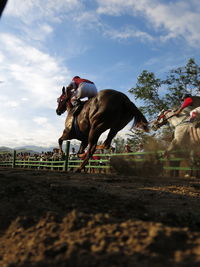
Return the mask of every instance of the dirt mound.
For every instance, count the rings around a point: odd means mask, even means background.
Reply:
[[[185,179],[135,177],[114,175],[80,174],[44,171],[16,170],[0,169],[0,266],[18,266],[22,267],[43,266],[86,266],[196,266],[200,265],[200,235],[199,231],[200,221],[200,180],[191,178]]]

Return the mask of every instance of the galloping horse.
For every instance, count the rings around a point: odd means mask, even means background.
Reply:
[[[85,155],[84,160],[80,166],[76,171],[81,171],[92,156],[96,149],[98,140],[101,134],[110,128],[108,135],[101,148],[104,149],[109,149],[112,140],[117,133],[119,131],[125,127],[133,118],[135,119],[134,126],[142,129],[148,133],[148,123],[145,117],[140,111],[129,99],[126,95],[118,91],[110,89],[106,89],[101,91],[94,97],[85,102],[82,109],[78,115],[74,118],[73,111],[73,107],[70,101],[70,92],[63,87],[62,94],[58,99],[58,105],[56,112],[59,116],[67,110],[68,114],[65,123],[65,128],[62,135],[58,140],[60,149],[62,153],[62,144],[64,140],[77,139],[81,141],[80,149],[78,153],[82,154],[88,145],[88,149]]]
[[[195,123],[193,123],[188,120],[189,119],[188,114],[183,112],[176,116],[172,110],[168,110],[164,111],[164,109],[158,116],[156,121],[153,122],[152,127],[155,130],[159,129],[162,125],[164,125],[168,123],[173,127],[174,127],[174,138],[167,149],[165,153],[165,156],[169,156],[169,153],[176,149],[180,148],[185,150],[192,153],[191,154],[192,156],[194,152],[196,152],[200,151],[200,128],[196,126],[198,125]]]

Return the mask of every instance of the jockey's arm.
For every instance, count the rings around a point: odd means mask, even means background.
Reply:
[[[72,89],[77,90],[78,86],[77,85],[74,81],[71,81],[69,85],[66,87],[69,88],[72,90]]]
[[[181,107],[173,113],[175,114],[173,115],[177,115],[181,113],[181,111],[185,108]]]
[[[187,107],[192,105],[193,101],[191,97],[187,98],[186,98],[181,106],[178,110],[174,112],[174,115],[177,115],[182,112],[182,110],[186,108]]]

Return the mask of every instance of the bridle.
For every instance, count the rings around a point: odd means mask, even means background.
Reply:
[[[63,94],[58,98],[57,99],[57,103],[59,104],[65,100],[66,100],[66,96]]]
[[[67,98],[65,94],[63,94],[58,98],[57,99],[58,106],[57,109],[57,114],[60,115],[63,113],[67,110],[67,108],[68,96]]]
[[[156,122],[156,127],[159,128],[169,122],[167,121],[174,116],[176,115],[172,114],[171,116],[167,117],[166,116],[168,113],[172,111],[173,110],[166,110],[168,111],[163,111],[162,113],[162,110],[160,116],[159,114],[157,119]],[[162,118],[163,120],[163,121],[159,123],[159,122]]]

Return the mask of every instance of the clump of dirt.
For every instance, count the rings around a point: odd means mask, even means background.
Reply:
[[[97,266],[170,266],[199,266],[200,260],[200,234],[199,230],[200,220],[200,180],[192,178],[185,179],[165,177],[131,176],[112,174],[80,174],[20,169],[0,169],[0,266],[7,267],[32,267]]]

